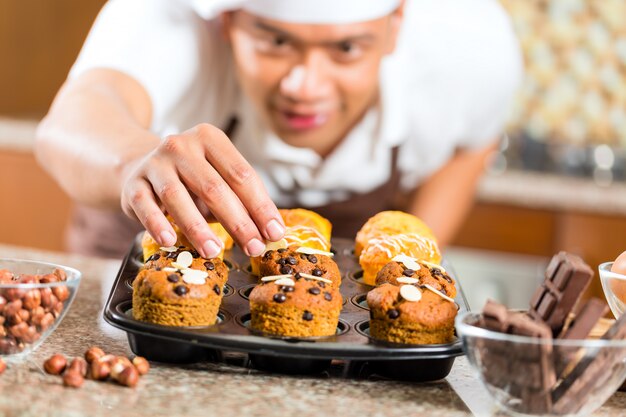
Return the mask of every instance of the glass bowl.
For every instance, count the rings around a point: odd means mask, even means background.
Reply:
[[[481,381],[497,404],[507,412],[513,415],[576,416],[588,415],[601,406],[619,387],[626,377],[626,340],[596,340],[592,339],[578,340],[549,340],[508,334],[487,330],[476,325],[482,317],[479,313],[465,312],[456,317],[456,329],[470,363],[478,373]]]
[[[614,262],[606,262],[599,265],[598,269],[603,291],[613,315],[618,319],[626,309],[626,276],[615,272],[611,272],[611,268]]]
[[[26,355],[37,348],[54,330],[63,319],[75,297],[81,278],[81,274],[78,270],[64,266],[49,263],[26,260],[0,259],[0,357],[8,358]]]

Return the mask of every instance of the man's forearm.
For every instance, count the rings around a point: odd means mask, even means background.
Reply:
[[[158,145],[159,139],[148,131],[151,114],[149,98],[141,86],[128,77],[111,70],[94,70],[66,84],[58,94],[49,113],[42,121],[37,132],[35,154],[40,163],[74,200],[94,206],[119,209],[121,189],[124,179],[135,163]]]
[[[424,220],[432,229],[442,248],[449,244],[460,227],[473,204],[476,186],[484,170],[486,160],[497,146],[493,145],[485,149],[474,151],[460,151],[442,168],[436,172],[425,182],[420,186],[416,195],[411,203],[409,211]]]

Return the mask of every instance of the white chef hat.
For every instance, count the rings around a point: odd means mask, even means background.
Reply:
[[[193,0],[197,8],[204,9],[204,15],[215,15],[226,10],[242,9],[259,16],[271,19],[294,23],[315,24],[346,24],[367,21],[382,17],[390,13],[400,5],[401,0]]]

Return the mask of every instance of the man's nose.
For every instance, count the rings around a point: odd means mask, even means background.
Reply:
[[[321,53],[309,52],[305,56],[301,62],[292,67],[285,77],[281,80],[280,89],[282,94],[294,100],[301,101],[315,101],[327,97],[332,87],[328,71],[328,65]]]

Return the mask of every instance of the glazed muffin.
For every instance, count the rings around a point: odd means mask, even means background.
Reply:
[[[384,341],[405,344],[439,344],[451,342],[454,338],[454,322],[457,311],[457,305],[449,297],[428,288],[409,285],[396,286],[389,283],[385,283],[369,292],[366,299],[370,309],[370,337]]]
[[[280,209],[279,211],[282,217],[286,227],[285,235],[279,242],[268,242],[266,250],[273,250],[285,248],[291,245],[295,245],[307,247],[325,252],[329,252],[331,247],[330,239],[331,235],[331,223],[326,219],[313,211],[297,208],[299,209]],[[251,269],[251,273],[255,275],[260,275],[259,266],[261,261],[261,257],[250,257]]]
[[[355,255],[360,256],[362,251],[368,244],[370,240],[383,236],[410,233],[416,233],[432,241],[436,240],[432,232],[425,223],[415,216],[401,211],[383,211],[370,218],[362,227],[356,235],[355,244]]]
[[[196,326],[211,325],[215,323],[223,295],[223,288],[227,280],[228,270],[219,258],[207,260],[215,266],[211,269],[202,270],[192,269],[178,269],[168,266],[164,267],[160,270],[145,268],[140,271],[133,283],[133,315],[135,319],[157,324],[173,326]]]
[[[218,257],[223,259],[224,251],[232,248],[233,244],[233,239],[219,222],[209,222],[208,225],[218,238],[222,241],[224,248],[220,253]],[[142,237],[142,243],[141,241],[144,262],[148,260],[153,254],[158,252],[161,246],[154,240],[150,234],[146,231]],[[190,248],[194,248],[193,247],[186,237],[179,228],[168,215],[168,219],[172,225],[176,234],[177,240],[174,246],[182,246]]]
[[[445,269],[438,265],[432,264],[406,257],[398,256],[385,265],[378,273],[375,282],[377,286],[387,283],[397,286],[406,285],[430,285],[435,289],[452,298],[456,296],[457,290],[454,282]]]
[[[214,270],[217,268],[225,268],[227,275],[228,268],[220,258],[208,259],[202,258],[196,250],[182,246],[177,247],[162,247],[148,258],[144,265],[144,269],[155,269],[159,270],[169,266],[178,269],[183,269],[188,268],[206,271]],[[219,274],[225,274],[220,269]]]
[[[296,337],[331,336],[335,334],[343,301],[338,289],[322,278],[317,279],[278,277],[271,277],[272,280],[262,282],[254,288],[250,295],[251,328],[264,333],[281,336]]]
[[[292,275],[298,273],[303,273],[327,279],[331,281],[333,286],[339,287],[341,283],[341,274],[337,265],[331,257],[332,253],[313,250],[309,248],[292,245],[287,248],[267,251],[261,258],[259,269],[260,276]]]

